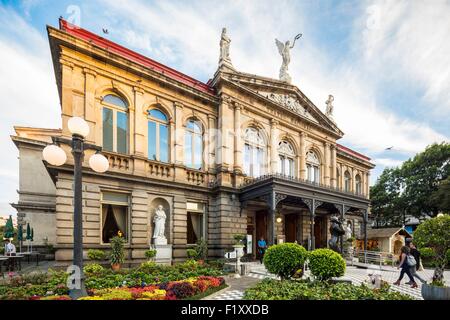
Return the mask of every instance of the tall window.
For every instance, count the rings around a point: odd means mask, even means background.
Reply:
[[[120,233],[124,238],[128,240],[129,228],[129,197],[127,193],[103,192],[101,201],[102,211],[101,219],[102,223],[102,243],[109,243],[111,238],[118,235]]]
[[[291,144],[287,141],[281,141],[279,144],[278,148],[279,158],[278,168],[278,172],[284,175],[294,177],[295,175],[295,163],[294,165],[295,154],[294,150]]]
[[[263,138],[260,132],[255,128],[250,127],[246,129],[244,137],[245,142],[244,151],[244,173],[248,175],[253,177],[257,177],[264,174],[265,170],[265,162],[266,146]]]
[[[128,104],[123,99],[116,95],[108,94],[102,99],[103,109],[103,150],[121,153],[128,153]]]
[[[341,179],[340,172],[338,168],[336,168],[336,186],[339,190],[340,189],[342,188],[341,183]]]
[[[356,190],[355,190],[358,195],[362,194],[362,184],[360,175],[356,175],[355,180],[355,184]]]
[[[344,190],[347,192],[351,191],[351,179],[352,181],[350,173],[347,170],[344,175]]]
[[[307,178],[309,182],[319,183],[320,181],[320,162],[318,157],[316,153],[312,151],[309,151],[306,155]]]
[[[148,111],[148,158],[152,160],[164,162],[169,162],[169,146],[168,123],[168,119],[166,115],[158,109],[152,109]]]
[[[206,233],[205,226],[205,207],[203,203],[187,202],[187,244],[193,244],[197,243],[197,241],[206,236],[205,231]]]
[[[196,169],[202,169],[203,142],[202,135],[202,126],[200,122],[190,118],[186,124],[185,139],[185,166]]]

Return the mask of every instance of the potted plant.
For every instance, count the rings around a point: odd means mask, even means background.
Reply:
[[[122,237],[116,236],[112,238],[111,238],[110,242],[111,248],[110,258],[112,269],[115,271],[120,270],[121,265],[124,261],[124,247],[125,241]]]
[[[145,256],[148,260],[149,261],[153,261],[155,256],[156,256],[157,250],[155,249],[150,249],[145,251]]]
[[[233,246],[236,251],[238,256],[241,257],[243,256],[243,249],[245,245],[244,246],[243,240],[247,237],[243,234],[235,234],[233,237],[235,241],[234,245]]]
[[[450,300],[450,287],[445,286],[444,277],[444,272],[447,261],[447,253],[450,247],[450,215],[444,215],[442,214],[434,218],[428,220],[419,225],[414,234],[414,243],[420,248],[430,247],[433,250],[434,254],[433,264],[435,268],[431,284],[422,284],[422,295],[425,300]]]

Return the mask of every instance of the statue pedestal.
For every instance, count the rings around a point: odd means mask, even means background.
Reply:
[[[157,251],[155,258],[155,262],[158,264],[164,264],[171,265],[172,263],[172,246],[171,244],[154,244],[154,247]],[[166,242],[167,243],[167,239]]]

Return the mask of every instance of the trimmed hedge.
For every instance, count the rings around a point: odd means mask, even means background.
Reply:
[[[283,244],[274,245],[268,248],[264,256],[263,262],[268,271],[279,276],[283,279],[287,279],[292,277],[295,274],[301,269],[302,270],[306,259],[308,254],[306,249],[300,245],[293,243],[281,243]]]
[[[317,279],[322,280],[327,280],[333,277],[339,277],[344,275],[345,271],[346,265],[345,261],[340,254],[332,250],[328,249],[316,249],[309,253],[309,265],[311,272]]]

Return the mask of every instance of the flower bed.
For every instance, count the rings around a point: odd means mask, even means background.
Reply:
[[[224,279],[221,277],[202,276],[179,281],[171,281],[155,285],[136,287],[126,287],[107,289],[94,289],[89,291],[89,296],[78,299],[81,300],[173,300],[186,299],[209,290],[221,287],[224,285]]]
[[[86,265],[84,269],[86,278],[85,285],[89,292],[96,292],[96,290],[113,290],[125,288],[133,288],[137,293],[139,288],[146,288],[151,292],[152,284],[156,284],[158,290],[163,290],[170,293],[163,298],[169,298],[172,293],[179,299],[183,294],[187,296],[192,295],[192,290],[185,285],[176,285],[172,288],[167,288],[168,284],[173,284],[181,281],[191,283],[195,290],[195,294],[200,293],[215,287],[221,281],[217,276],[223,275],[221,271],[208,265],[192,261],[189,261],[171,266],[163,266],[148,262],[143,264],[139,268],[121,270],[117,272],[94,264]],[[39,273],[19,275],[11,275],[4,280],[0,280],[0,300],[26,300],[30,299],[39,300],[44,298],[61,300],[69,294],[66,284],[68,274],[63,271],[50,271],[46,273]],[[154,296],[146,293],[143,298],[159,299],[162,294],[157,292]],[[124,294],[113,291],[110,299],[115,298],[115,294]],[[158,286],[167,286],[162,289]]]
[[[244,299],[251,300],[412,300],[410,296],[405,295],[395,292],[389,290],[389,285],[382,286],[380,289],[372,289],[364,285],[357,286],[347,283],[338,283],[334,284],[321,281],[296,281],[288,280],[282,281],[265,279],[254,287],[245,291]]]

